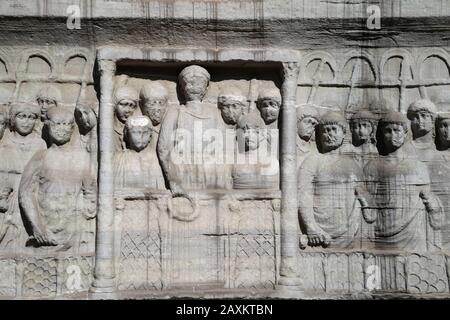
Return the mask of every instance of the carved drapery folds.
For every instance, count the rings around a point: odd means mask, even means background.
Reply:
[[[199,60],[200,55],[173,54],[169,62],[136,49],[128,51],[108,48],[98,51],[98,78],[92,79],[93,61],[89,52],[24,51],[16,64],[9,64],[9,74],[0,85],[0,297],[56,297],[90,290],[94,297],[106,297],[105,293],[121,296],[137,290],[154,294],[166,290],[272,290],[292,288],[305,292],[350,293],[376,291],[415,293],[448,293],[449,195],[450,100],[444,93],[450,81],[435,70],[448,68],[448,54],[440,49],[390,50],[381,53],[337,50],[335,55],[317,50],[301,56],[296,52],[267,52],[263,61],[251,61],[241,50],[214,61]]]

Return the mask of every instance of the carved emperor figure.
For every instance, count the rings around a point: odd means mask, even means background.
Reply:
[[[25,170],[21,180],[19,191],[19,202],[22,209],[24,225],[30,237],[27,242],[27,246],[55,246],[57,250],[70,250],[77,253],[82,245],[84,233],[86,229],[86,220],[94,217],[96,208],[95,181],[90,172],[89,154],[84,150],[72,146],[70,142],[74,127],[74,118],[73,113],[62,108],[52,108],[48,110],[45,124],[48,128],[49,136],[51,144],[49,149],[37,152],[30,161]]]
[[[355,240],[360,228],[360,210],[357,201],[363,206],[367,205],[361,187],[361,173],[359,167],[351,157],[339,154],[339,150],[342,145],[346,131],[346,121],[341,113],[330,111],[322,117],[318,126],[318,141],[319,153],[309,155],[304,161],[299,171],[299,210],[301,229],[307,234],[309,246],[328,246],[340,248],[351,248],[356,244]]]
[[[364,169],[367,188],[373,198],[373,208],[364,208],[364,218],[369,223],[374,223],[374,241],[376,248],[415,251],[426,251],[440,246],[438,236],[432,231],[441,228],[443,217],[443,213],[439,199],[430,190],[430,177],[426,166],[412,153],[404,148],[408,130],[408,120],[404,115],[398,112],[390,112],[382,116],[379,125],[379,147],[383,156],[370,161]]]
[[[206,69],[196,65],[192,65],[183,69],[179,75],[179,84],[186,103],[177,108],[170,108],[161,126],[160,137],[157,147],[163,170],[169,182],[170,188],[173,193],[185,194],[185,190],[199,190],[225,188],[224,173],[224,166],[216,163],[204,163],[203,159],[207,156],[207,142],[203,140],[206,131],[215,132],[223,132],[223,125],[217,107],[203,101],[209,84],[210,75]]]

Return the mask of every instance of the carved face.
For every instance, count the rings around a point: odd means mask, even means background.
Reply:
[[[133,150],[139,152],[146,148],[148,145],[150,141],[152,134],[152,130],[147,126],[136,126],[129,128],[127,131],[128,147]]]
[[[75,116],[78,124],[82,130],[83,131],[88,132],[94,128],[96,124],[97,121],[96,116],[93,110],[88,107],[83,107],[81,108],[77,108],[75,112]]]
[[[387,148],[397,148],[401,147],[404,143],[407,135],[407,133],[403,125],[394,123],[389,123],[382,126],[382,136],[383,142]]]
[[[450,143],[450,119],[444,119],[440,120],[437,126],[437,134],[439,139],[441,143],[446,143],[446,144]]]
[[[186,101],[201,101],[205,95],[207,90],[208,84],[209,83],[208,79],[201,75],[192,75],[185,78],[182,86],[184,94]]]
[[[250,151],[258,149],[262,140],[265,138],[259,128],[250,128],[246,127],[242,129],[242,136],[244,141],[245,149],[245,150]]]
[[[144,115],[148,116],[152,122],[153,126],[156,126],[160,124],[167,108],[167,98],[163,97],[160,98],[156,97],[154,98],[150,98],[145,102],[143,110],[142,110]]]
[[[345,133],[343,129],[340,125],[336,124],[326,124],[322,125],[320,136],[320,140],[321,144],[324,149],[324,151],[330,151],[338,148],[342,145]]]
[[[118,119],[123,123],[125,123],[129,116],[130,117],[134,113],[137,107],[137,105],[135,101],[128,99],[121,99],[116,105],[115,112]]]
[[[353,143],[363,143],[370,140],[374,132],[374,128],[372,124],[369,120],[365,120],[361,119],[359,120],[353,120],[350,127],[352,134],[352,139]]]
[[[20,112],[15,116],[13,125],[16,132],[23,136],[27,136],[28,135],[33,131],[37,118],[36,114],[31,112],[25,111],[21,112]]]
[[[52,141],[54,143],[57,145],[61,145],[65,144],[70,141],[73,131],[74,127],[74,123],[73,118],[68,115],[62,114],[58,114],[49,119],[48,122],[49,134]]]
[[[419,111],[414,114],[414,116],[411,120],[411,129],[415,137],[419,137],[424,135],[428,133],[433,130],[433,123],[434,121],[432,113],[431,113],[427,111]]]
[[[278,102],[276,100],[272,99],[267,99],[260,102],[260,112],[263,119],[266,124],[268,124],[272,123],[278,119],[280,106]]]
[[[40,116],[42,121],[46,120],[47,118],[47,110],[53,107],[55,107],[57,106],[57,102],[55,100],[46,98],[39,98],[37,101],[39,105],[41,112]]]
[[[240,116],[244,113],[245,107],[245,106],[242,102],[234,100],[228,100],[223,102],[219,103],[219,108],[221,112],[222,117],[225,123],[231,125],[235,125],[237,122]]]
[[[299,137],[304,140],[307,141],[312,137],[315,131],[315,128],[318,123],[317,119],[316,119],[312,117],[304,117],[304,118],[298,121],[297,124],[297,132]]]

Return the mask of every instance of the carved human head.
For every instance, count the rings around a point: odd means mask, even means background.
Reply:
[[[281,104],[281,96],[279,90],[276,88],[267,88],[266,90],[260,91],[257,102],[257,106],[266,125],[274,122],[278,120],[279,112]]]
[[[180,86],[184,95],[186,102],[193,101],[202,101],[206,93],[209,83],[210,79],[210,75],[208,71],[204,68],[196,65],[190,65],[192,66],[185,67],[180,73],[178,78]]]
[[[319,145],[321,152],[328,152],[334,150],[338,148],[342,145],[346,132],[347,128],[347,123],[345,118],[342,113],[334,111],[329,111],[321,117],[318,127],[318,131]]]
[[[61,93],[58,88],[52,85],[48,85],[41,88],[41,89],[38,93],[36,98],[38,105],[39,103],[40,111],[40,115],[41,121],[45,121],[47,116],[47,112],[49,108],[56,107],[60,104],[59,103],[62,99]]]
[[[124,133],[125,140],[127,144],[127,148],[139,152],[143,150],[147,147],[150,142],[152,135],[153,128],[152,127],[151,120],[146,116],[132,116],[127,119],[125,124]]]
[[[71,112],[65,108],[57,108],[53,107],[48,110],[47,115],[47,119],[44,124],[48,127],[48,131],[51,142],[56,145],[63,145],[69,142],[71,138],[74,128],[74,123],[75,121],[73,112]]]
[[[450,112],[442,112],[438,114],[436,122],[436,128],[437,140],[440,149],[448,149],[450,146]]]
[[[114,97],[115,113],[117,118],[120,122],[125,123],[128,118],[133,115],[138,105],[139,95],[137,91],[133,87],[129,86],[121,86],[115,90]]]
[[[0,140],[2,139],[5,131],[8,126],[9,119],[8,116],[8,105],[4,104],[0,104]]]
[[[9,116],[10,123],[9,121],[10,130],[18,133],[23,136],[29,135],[33,130],[40,113],[39,106],[32,102],[15,102],[11,104]]]
[[[89,105],[85,104],[79,104],[75,107],[74,116],[75,116],[75,120],[80,129],[80,133],[84,134],[90,131],[96,126],[97,122],[97,117],[96,113],[93,108]]]
[[[156,126],[160,124],[165,113],[167,109],[169,95],[168,91],[165,86],[160,83],[156,81],[154,81],[145,84],[140,91],[140,106],[142,114],[148,116],[152,122],[153,126]]]
[[[310,104],[299,105],[296,109],[297,119],[297,133],[299,137],[303,140],[308,141],[313,137],[315,133],[315,129],[320,119],[319,114],[317,110],[317,106]]]
[[[368,110],[360,110],[353,115],[350,120],[350,128],[352,135],[352,144],[356,146],[366,143],[374,143],[376,140],[376,134],[378,118],[375,114]]]
[[[407,136],[408,128],[408,120],[406,116],[399,112],[395,111],[391,111],[381,116],[379,123],[379,129],[383,145],[385,149],[384,152],[390,152],[394,151],[402,146],[405,142]]]
[[[435,104],[431,101],[427,99],[421,99],[412,103],[409,107],[407,113],[408,118],[411,122],[411,130],[413,134],[414,139],[425,135],[433,131],[434,127],[434,123],[437,110]]]
[[[238,120],[243,114],[247,112],[247,99],[240,89],[235,87],[227,87],[222,89],[218,97],[218,107],[221,112],[222,117],[225,123],[231,125],[236,125]]]
[[[239,118],[237,123],[238,143],[243,143],[246,151],[250,151],[258,149],[262,141],[267,138],[266,130],[267,130],[265,125],[261,118],[257,113],[252,112],[247,114],[243,115]]]

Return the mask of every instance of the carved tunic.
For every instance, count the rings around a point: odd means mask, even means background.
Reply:
[[[233,167],[232,175],[233,179],[233,189],[279,189],[279,170],[278,163],[277,159],[268,159],[268,161],[264,163],[250,164],[238,164]]]
[[[331,247],[348,248],[353,246],[360,227],[360,215],[361,211],[355,193],[355,188],[359,185],[361,177],[361,173],[357,164],[349,157],[333,153],[325,154],[313,154],[306,158],[299,172],[299,208],[300,214],[305,215],[307,210],[312,211],[316,223],[326,232],[332,237]]]
[[[206,130],[212,129],[212,132],[223,129],[223,125],[218,110],[213,105],[209,105],[201,102],[191,102],[187,106],[183,106],[169,110],[162,125],[158,144],[163,146],[170,155],[168,160],[166,172],[169,176],[169,180],[176,180],[186,190],[196,190],[229,188],[229,175],[225,174],[227,170],[224,164],[204,161],[210,157],[214,157],[215,148],[210,148],[213,144],[208,145],[211,140],[206,138],[205,134]]]
[[[419,195],[421,191],[430,192],[430,179],[426,166],[415,158],[407,158],[404,153],[399,153],[400,157],[385,156],[375,160],[370,161],[364,170],[367,181],[367,186],[374,199],[376,207],[376,219],[374,228],[375,242],[376,246],[381,248],[411,250],[425,251],[429,240],[427,223],[439,227],[442,211],[431,214],[427,214],[422,200]],[[430,242],[427,246],[434,245]]]
[[[0,248],[10,248],[7,250],[16,250],[25,246],[26,234],[21,218],[18,200],[18,190],[22,174],[26,165],[33,156],[35,152],[46,149],[46,143],[34,132],[23,138],[16,138],[12,133],[7,135],[2,142],[0,149],[0,163],[1,187],[11,187],[13,191],[9,198],[9,209],[5,214],[0,233]]]
[[[79,251],[83,242],[85,227],[85,219],[93,217],[95,208],[92,198],[95,194],[94,190],[94,180],[91,175],[89,153],[78,149],[73,150],[69,149],[62,150],[52,148],[36,153],[26,168],[21,183],[19,193],[19,200],[23,209],[30,212],[36,211],[47,233],[56,240],[58,244],[57,249],[66,250],[70,248],[75,252]]]
[[[115,185],[119,188],[144,188],[165,189],[165,183],[158,159],[150,147],[140,152],[137,152],[133,150],[127,149],[121,152],[116,153],[114,161],[115,179]]]

